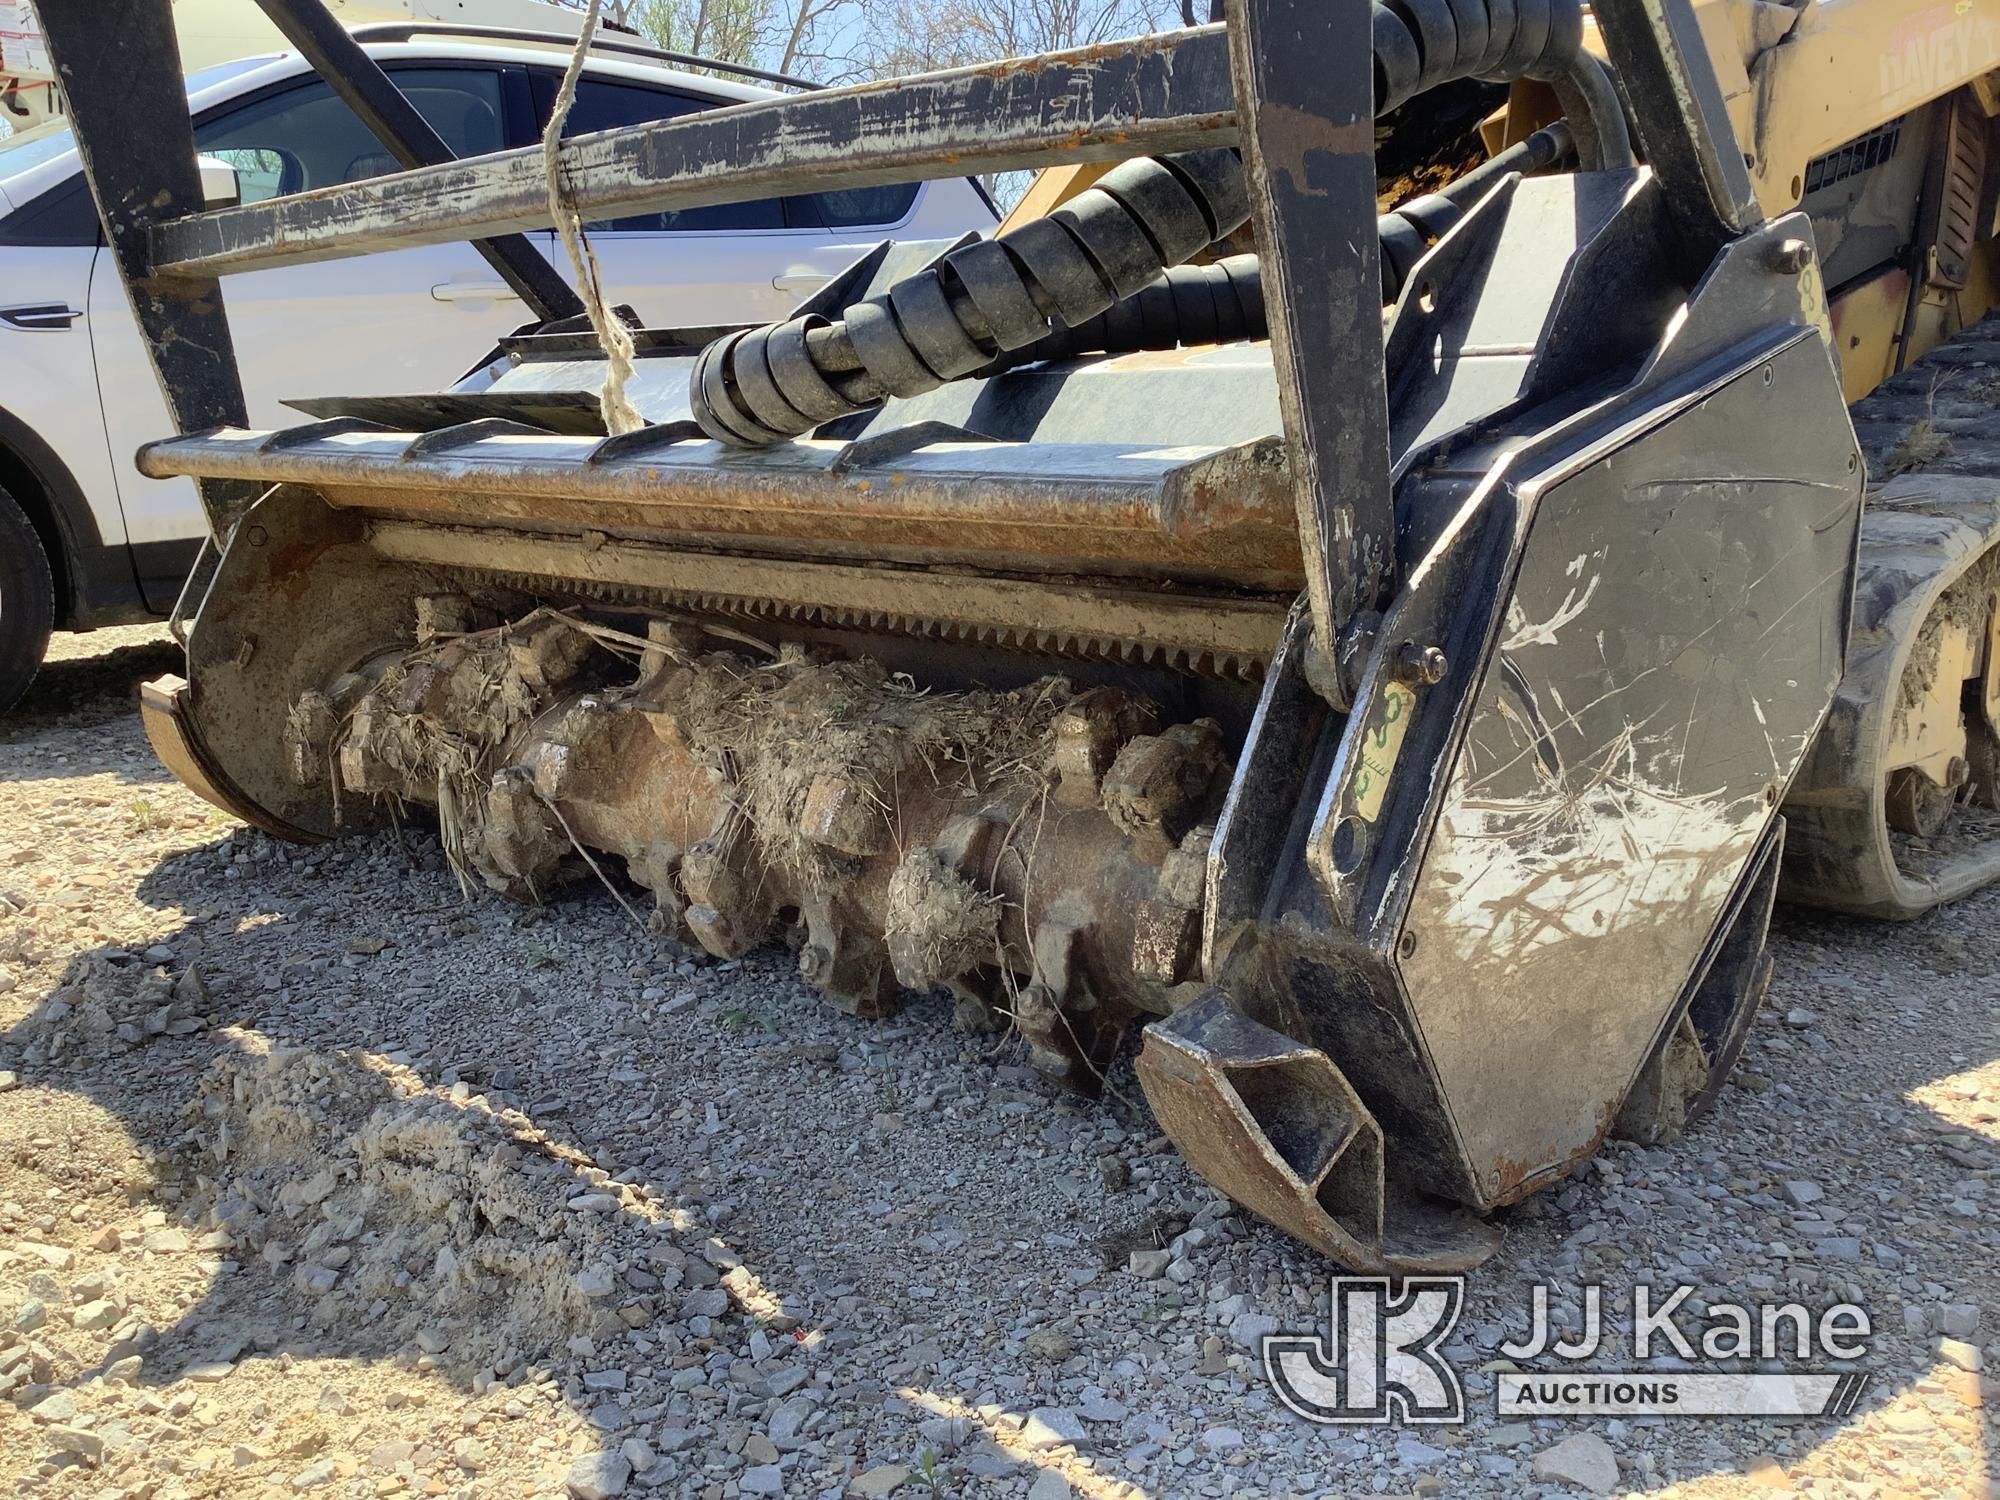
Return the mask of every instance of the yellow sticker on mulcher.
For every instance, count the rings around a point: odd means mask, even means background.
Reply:
[[[1362,736],[1358,769],[1353,776],[1351,797],[1355,814],[1371,824],[1378,819],[1385,799],[1389,780],[1396,765],[1416,702],[1415,690],[1401,683],[1391,682],[1386,686],[1377,709]]]

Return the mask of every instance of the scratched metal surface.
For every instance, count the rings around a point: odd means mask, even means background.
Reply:
[[[1492,654],[1415,887],[1405,930],[1415,941],[1399,962],[1411,1009],[1466,1152],[1486,1194],[1504,1199],[1541,1170],[1588,1150],[1603,1133],[1816,729],[1840,667],[1842,622],[1858,507],[1844,462],[1851,448],[1838,405],[1799,399],[1801,389],[1826,378],[1824,351],[1811,340],[1742,375],[1689,412],[1547,490],[1536,509],[1498,649]]]
[[[141,450],[142,471],[157,478],[185,474],[313,485],[330,504],[444,523],[531,528],[587,527],[620,536],[824,558],[1002,565],[1012,570],[1173,579],[1287,594],[1298,586],[1298,554],[1282,464],[1269,441],[1230,445],[940,441],[888,455],[884,463],[847,462],[862,445],[810,440],[747,453],[701,439],[594,458],[606,439],[511,428],[503,422],[417,434],[360,430],[269,434],[230,430],[162,441]]]
[[[813,191],[1097,161],[1234,144],[1237,126],[1222,28],[1218,25],[729,107],[577,137],[561,148],[568,199],[588,218],[605,218]],[[551,227],[545,170],[539,145],[185,217],[152,226],[149,241],[154,266],[175,276],[257,269]]]

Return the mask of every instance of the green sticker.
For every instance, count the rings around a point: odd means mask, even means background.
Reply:
[[[1387,686],[1361,740],[1359,765],[1352,779],[1351,798],[1355,814],[1368,823],[1374,823],[1380,815],[1391,776],[1398,759],[1416,701],[1415,691],[1404,684],[1392,682]]]

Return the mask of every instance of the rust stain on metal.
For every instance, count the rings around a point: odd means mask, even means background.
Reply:
[[[274,550],[269,565],[269,581],[289,598],[298,599],[313,585],[313,572],[328,548],[318,540],[286,542]]]
[[[1312,158],[1319,155],[1372,154],[1374,147],[1374,124],[1365,118],[1337,123],[1315,113],[1268,101],[1262,109],[1259,138],[1266,170],[1286,177],[1296,192],[1313,193],[1310,183]]]
[[[592,550],[579,539],[378,519],[370,526],[373,548],[385,559],[503,579],[517,578],[608,597],[606,590],[640,603],[664,604],[919,633],[972,631],[995,644],[1011,641],[1049,651],[1102,642],[1108,654],[1130,656],[1118,643],[1158,648],[1189,670],[1253,677],[1277,639],[1289,600],[1134,588],[1072,579],[1003,578],[943,567],[893,568],[664,548],[614,540]]]
[[[433,519],[582,527],[618,534],[670,536],[706,544],[757,539],[839,555],[923,563],[990,559],[1014,571],[1032,560],[1061,571],[1086,573],[1105,567],[1273,592],[1297,589],[1304,577],[1294,510],[1277,444],[1251,445],[1125,471],[1112,467],[1071,474],[983,472],[972,455],[961,471],[907,467],[888,477],[839,472],[803,444],[814,465],[594,466],[567,459],[476,457],[447,453],[403,460],[378,454],[338,456],[302,448],[262,455],[247,447],[192,439],[145,449],[142,467],[154,478],[195,472],[218,478],[252,477],[312,485],[336,507]]]
[[[1617,1101],[1603,1101],[1593,1108],[1594,1121],[1586,1139],[1580,1142],[1566,1142],[1556,1159],[1544,1159],[1531,1162],[1504,1155],[1494,1158],[1488,1166],[1489,1205],[1496,1208],[1516,1203],[1541,1190],[1596,1154],[1611,1131],[1617,1112]]]

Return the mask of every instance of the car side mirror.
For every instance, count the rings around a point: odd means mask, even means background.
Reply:
[[[197,159],[205,208],[213,209],[237,206],[241,200],[241,188],[238,173],[233,165],[217,157],[202,154]]]

